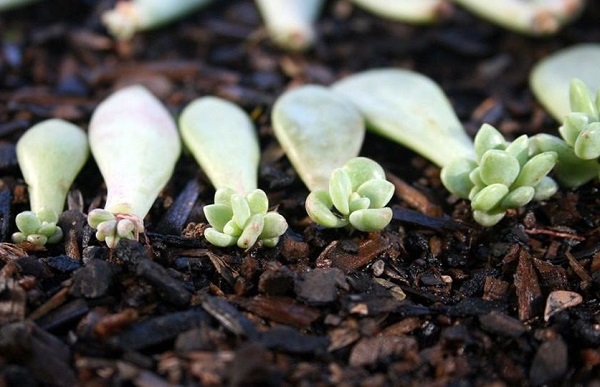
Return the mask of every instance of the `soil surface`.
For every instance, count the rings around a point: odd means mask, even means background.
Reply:
[[[105,188],[95,163],[90,160],[73,186],[67,211],[60,217],[66,241],[43,249],[0,243],[0,384],[17,386],[202,385],[351,385],[378,386],[417,385],[600,385],[600,203],[597,182],[573,191],[562,189],[552,199],[511,213],[494,228],[483,229],[471,220],[468,204],[451,197],[440,184],[438,167],[396,144],[368,134],[361,154],[380,162],[397,188],[391,203],[395,218],[383,232],[370,234],[318,228],[307,218],[303,206],[307,191],[274,140],[269,117],[273,101],[286,89],[306,83],[328,84],[360,70],[382,67],[408,68],[424,73],[442,86],[471,136],[486,121],[510,137],[541,132],[556,133],[557,124],[535,101],[526,81],[533,64],[559,48],[582,42],[600,42],[600,6],[592,4],[577,22],[550,38],[528,38],[497,28],[457,8],[451,19],[437,26],[418,27],[382,20],[339,0],[329,2],[317,24],[320,39],[314,49],[301,54],[284,52],[270,44],[251,0],[221,2],[162,29],[137,35],[130,43],[115,43],[100,25],[98,16],[113,1],[55,0],[0,14],[0,239],[9,243],[16,213],[28,208],[27,191],[16,160],[14,144],[29,126],[49,117],[60,117],[86,127],[94,107],[110,93],[126,85],[140,82],[150,88],[176,116],[194,97],[218,95],[241,105],[255,121],[263,150],[259,184],[291,226],[276,248],[212,248],[201,236],[206,225],[201,207],[212,202],[214,190],[193,159],[184,154],[172,179],[146,217],[147,234],[140,242],[124,241],[112,252],[96,240],[83,214],[103,204]]]

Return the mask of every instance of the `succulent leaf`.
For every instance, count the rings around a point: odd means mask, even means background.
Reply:
[[[585,83],[579,79],[576,78],[571,81],[569,92],[570,107],[573,112],[579,112],[585,114],[594,120],[598,120],[598,111],[590,91]]]
[[[395,188],[393,184],[386,180],[380,179],[372,179],[365,182],[357,188],[356,192],[360,195],[361,198],[369,198],[369,205],[370,208],[382,208],[390,201],[395,191]]]
[[[558,190],[558,185],[555,180],[549,177],[550,176],[546,176],[534,187],[535,191],[534,199],[538,201],[546,200],[555,194]]]
[[[468,197],[470,192],[476,183],[471,178],[471,174],[474,173],[478,163],[472,160],[464,158],[460,158],[454,160],[443,168],[442,168],[440,176],[443,184],[450,193],[464,199]],[[477,178],[479,175],[477,171]]]
[[[514,187],[531,186],[536,186],[554,167],[558,158],[557,152],[548,151],[550,152],[544,152],[534,156],[524,165],[517,179],[514,184]]]
[[[494,212],[487,212],[475,210],[473,213],[473,217],[476,222],[481,225],[485,227],[491,227],[495,225],[501,221],[504,217],[507,211],[501,210]]]
[[[534,198],[535,192],[535,188],[528,186],[522,186],[510,191],[503,199],[501,203],[500,202],[500,207],[504,209],[517,208],[524,206],[530,202]]]
[[[487,185],[498,184],[502,184],[508,187],[513,183],[519,174],[520,170],[520,164],[518,159],[507,151],[493,149],[484,153],[480,161],[480,176],[482,181]]]
[[[352,184],[351,189],[352,191],[356,191],[362,184],[370,180],[377,179],[385,179],[385,173],[382,167],[374,161],[365,157],[356,157],[347,161],[342,168],[348,175]]]
[[[479,211],[488,212],[496,207],[503,199],[509,192],[509,189],[505,184],[496,183],[487,186],[479,191],[472,200],[471,204],[473,209]]]
[[[355,229],[367,232],[372,232],[380,230],[386,227],[390,222],[392,218],[392,210],[388,207],[383,208],[373,208],[358,210],[351,213],[349,217],[349,222]]]
[[[334,206],[342,215],[347,216],[349,213],[349,200],[352,193],[352,184],[348,175],[343,169],[339,168],[332,172],[329,182],[329,195]]]
[[[227,223],[232,219],[233,213],[230,206],[223,204],[215,204],[204,206],[203,210],[206,218],[209,223],[214,228],[218,231],[223,233],[223,229]]]
[[[593,122],[586,129],[580,133],[573,147],[575,154],[582,159],[585,160],[597,159],[600,155],[600,122]]]
[[[480,161],[484,154],[489,150],[495,149],[504,150],[506,147],[506,141],[500,132],[492,126],[488,124],[483,124],[477,133],[474,139],[474,147],[476,156],[478,161]]]

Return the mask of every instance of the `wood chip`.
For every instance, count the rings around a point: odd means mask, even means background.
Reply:
[[[547,299],[544,314],[544,320],[549,321],[550,317],[559,312],[568,308],[581,304],[584,301],[581,295],[575,292],[563,290],[558,290],[550,293]]]

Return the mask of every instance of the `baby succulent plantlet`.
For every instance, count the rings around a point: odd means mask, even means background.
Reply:
[[[505,215],[508,209],[521,207],[527,204],[532,200],[544,200],[555,194],[559,186],[547,175],[553,168],[557,161],[557,153],[552,151],[543,152],[532,157],[529,154],[530,150],[529,139],[525,134],[511,143],[507,142],[497,130],[488,124],[484,124],[476,135],[474,145],[476,156],[475,161],[469,158],[455,159],[443,168],[441,172],[441,178],[444,185],[450,192],[461,198],[470,200],[474,219],[483,226],[489,227],[498,223]]]
[[[479,0],[452,0],[456,3],[481,17],[508,29],[525,34],[536,36],[556,34],[564,26],[579,16],[585,5],[585,0],[497,0],[492,3]]]
[[[323,0],[255,0],[271,38],[275,43],[283,48],[296,51],[308,49],[314,43],[316,36],[315,30],[313,24],[318,16],[324,2]]]
[[[211,244],[222,247],[226,247],[236,245],[241,248],[246,249],[252,247],[257,241],[261,241],[264,246],[273,247],[277,245],[280,236],[284,234],[288,226],[286,220],[279,214],[275,212],[268,212],[269,205],[267,197],[263,190],[257,189],[252,191],[245,195],[241,195],[232,189],[228,188],[221,188],[216,191],[213,204],[204,207],[204,213],[211,226],[204,231],[204,236]]]
[[[536,64],[531,72],[529,81],[532,91],[540,103],[557,121],[561,122],[572,110],[570,104],[570,87],[572,79],[576,78],[581,80],[588,87],[593,90],[600,88],[600,71],[598,71],[598,63],[600,63],[600,43],[585,43],[566,48],[553,53]]]
[[[329,228],[347,227],[367,232],[379,231],[388,225],[392,217],[392,210],[385,206],[391,198],[394,192],[394,185],[385,179],[385,174],[380,165],[370,159],[362,157],[358,157],[350,160],[342,167],[334,170],[329,181],[329,190],[317,189],[311,192],[306,200],[306,210],[311,219],[320,225]]]
[[[71,123],[58,119],[50,119],[37,124],[29,129],[19,140],[16,147],[17,157],[24,179],[28,186],[31,211],[22,212],[16,216],[16,224],[19,231],[12,235],[13,242],[20,243],[27,241],[36,245],[43,245],[47,243],[56,243],[62,239],[62,230],[56,224],[63,209],[68,191],[75,178],[87,160],[89,153],[87,137],[84,131]]]
[[[353,3],[383,18],[417,24],[424,24],[433,23],[447,17],[452,11],[451,4],[446,0],[406,0],[400,1],[378,0],[353,0]]]
[[[600,165],[598,161],[600,154],[600,89],[594,98],[586,85],[580,79],[572,79],[570,89],[570,104],[572,112],[566,115],[562,124],[559,129],[562,139],[546,134],[540,134],[533,137],[533,149],[539,152],[546,151],[556,151],[559,157],[556,172],[556,176],[559,182],[566,187],[575,188],[599,177],[600,173]]]
[[[365,124],[363,119],[351,103],[325,87],[313,85],[306,85],[288,91],[279,97],[273,106],[271,118],[275,135],[301,179],[310,190],[327,189],[332,171],[358,155],[362,145],[365,133]]]
[[[112,35],[121,40],[128,40],[138,31],[153,29],[183,17],[192,12],[212,2],[214,0],[192,0],[176,1],[154,0],[132,0],[128,1],[118,1],[114,9],[105,12],[102,16],[102,21]]]
[[[353,75],[334,84],[333,90],[351,100],[364,117],[369,129],[408,147],[442,167],[442,181],[449,191],[459,197],[471,200],[474,219],[483,226],[492,226],[503,218],[507,209],[522,207],[532,199],[543,200],[556,192],[557,186],[547,175],[556,162],[556,151],[544,152],[533,157],[529,156],[529,140],[525,135],[511,143],[507,142],[498,131],[488,125],[484,125],[476,136],[474,144],[465,132],[444,93],[433,81],[424,76],[410,71],[393,69],[380,69]]]
[[[90,148],[107,186],[107,197],[104,209],[95,209],[88,214],[88,224],[97,231],[96,236],[99,241],[105,241],[109,248],[114,248],[122,238],[137,240],[139,236],[144,230],[143,220],[160,192],[170,178],[181,150],[180,140],[175,122],[164,106],[144,87],[138,85],[127,87],[116,92],[99,104],[92,116],[89,128]]]
[[[251,247],[260,240],[264,246],[274,247],[287,228],[287,223],[281,215],[275,212],[268,212],[269,205],[267,197],[263,190],[257,189],[257,173],[260,156],[259,144],[252,121],[243,110],[231,102],[215,97],[203,97],[191,102],[182,112],[179,123],[182,139],[208,177],[216,188],[214,204],[204,206],[204,213],[211,226],[204,231],[205,238],[212,244],[221,247],[236,246],[246,249]]]

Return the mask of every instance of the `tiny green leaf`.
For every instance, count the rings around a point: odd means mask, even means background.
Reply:
[[[530,202],[534,198],[535,192],[535,188],[528,186],[523,186],[515,189],[511,191],[505,196],[500,205],[500,207],[504,209],[517,208],[524,206]]]
[[[223,229],[233,216],[233,211],[232,213],[231,207],[224,204],[216,204],[204,206],[203,210],[206,218],[213,228],[220,232],[223,232]]]
[[[264,224],[262,232],[260,238],[264,240],[267,239],[273,239],[280,236],[284,234],[288,227],[287,223],[284,217],[276,212],[270,212],[264,215]]]
[[[486,212],[475,210],[473,213],[473,217],[476,222],[481,225],[485,227],[491,227],[495,225],[501,221],[504,217],[506,213],[505,211],[501,210],[497,212]]]
[[[243,231],[243,227],[241,227],[237,224],[235,220],[232,219],[226,223],[223,229],[223,233],[233,236],[237,238],[241,235]]]
[[[248,223],[239,237],[237,241],[238,247],[246,249],[252,247],[256,242],[259,238],[263,230],[264,224],[264,216],[261,214],[253,214],[248,221]]]
[[[531,158],[523,167],[517,179],[514,184],[514,187],[529,186],[534,187],[553,169],[557,161],[558,157],[557,153],[552,151],[541,153]]]
[[[441,170],[441,179],[443,184],[449,192],[463,199],[468,198],[470,192],[474,186],[474,185],[470,178],[471,174],[477,168],[477,163],[472,160],[464,158],[458,158],[451,162]]]
[[[589,89],[585,83],[579,79],[575,78],[571,82],[569,90],[569,97],[571,110],[574,112],[578,112],[583,113],[595,120],[598,120],[598,111]]]
[[[509,188],[505,185],[497,183],[489,185],[482,189],[476,194],[471,203],[473,209],[484,212],[488,212],[495,208],[503,199],[509,192]]]
[[[368,232],[378,231],[386,227],[390,222],[393,214],[391,209],[387,207],[383,208],[375,208],[359,210],[351,213],[349,219],[351,225],[358,230]]]
[[[87,218],[89,226],[97,230],[99,224],[106,221],[116,219],[113,213],[109,211],[102,209],[95,209],[90,211]]]
[[[594,122],[589,125],[586,130],[580,133],[573,147],[575,154],[582,159],[586,160],[597,159],[600,155],[600,122]]]
[[[27,235],[36,233],[40,227],[41,223],[37,216],[33,212],[29,211],[25,211],[18,214],[15,219],[16,224],[18,229],[22,232]]]
[[[305,207],[310,218],[319,225],[330,228],[336,228],[343,227],[348,224],[348,222],[335,215],[331,210],[333,204],[328,192],[324,190],[317,189],[309,194],[306,200]]]
[[[346,162],[342,168],[346,171],[352,183],[351,191],[355,191],[365,182],[374,179],[385,179],[385,173],[382,167],[374,161],[365,157],[355,157]]]
[[[569,114],[565,117],[564,122],[559,128],[559,132],[564,140],[568,145],[573,146],[581,132],[586,128],[589,122],[589,117],[583,113],[574,112]]]
[[[520,164],[516,157],[506,151],[493,149],[484,153],[480,162],[480,175],[481,179],[486,185],[497,184],[501,184],[507,186],[511,186],[519,174],[520,168]]]
[[[362,197],[368,198],[370,202],[369,208],[382,208],[390,201],[395,191],[395,188],[393,184],[386,180],[380,179],[374,179],[366,181],[355,191]]]
[[[247,194],[246,197],[250,210],[252,214],[263,214],[263,215],[267,214],[269,203],[268,198],[266,194],[263,190],[257,189]]]
[[[216,204],[220,204],[228,206],[231,206],[231,198],[235,193],[236,195],[236,191],[228,187],[224,187],[216,190],[214,198],[214,203]]]
[[[506,148],[506,152],[514,156],[519,162],[520,167],[523,167],[526,162],[528,161],[529,157],[529,137],[526,135],[522,135],[510,143]]]
[[[39,234],[32,234],[27,236],[27,241],[33,244],[38,246],[42,246],[46,244],[48,240],[48,239],[45,235]]]
[[[489,150],[495,149],[504,150],[507,145],[506,141],[500,132],[492,126],[488,124],[483,124],[477,133],[474,139],[474,147],[476,156],[478,161],[480,161],[484,154]]]
[[[213,228],[208,228],[204,230],[204,237],[212,244],[216,246],[223,247],[227,247],[232,246],[236,243],[238,239],[237,237],[225,234],[218,231]]]
[[[534,199],[540,201],[545,200],[549,198],[555,194],[558,190],[558,185],[553,179],[546,175],[534,188],[535,190],[535,194]]]
[[[352,184],[348,175],[344,169],[338,168],[332,172],[329,182],[329,194],[332,202],[335,207],[342,215],[347,216],[349,213],[349,200],[352,193]]]
[[[249,205],[247,201],[243,196],[238,194],[234,194],[231,198],[231,207],[233,214],[233,219],[239,228],[244,228],[246,223],[252,214]]]
[[[350,212],[358,211],[359,210],[366,209],[370,207],[371,203],[368,197],[362,197],[351,201],[349,206],[350,208]],[[373,206],[373,208],[377,208],[379,207]]]

